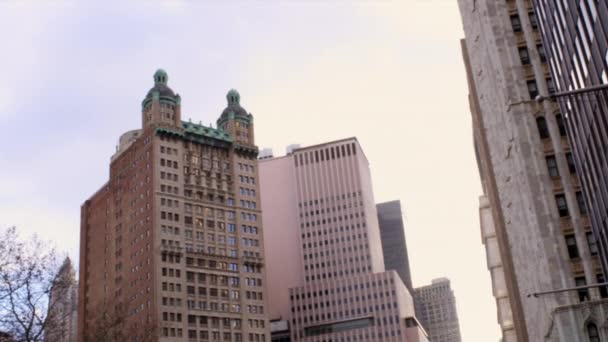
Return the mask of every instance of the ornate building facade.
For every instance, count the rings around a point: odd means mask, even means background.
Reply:
[[[110,164],[110,180],[83,204],[81,212],[81,240],[79,306],[79,341],[95,340],[100,335],[110,341],[137,340],[166,341],[267,341],[269,337],[266,303],[263,230],[260,207],[257,162],[258,149],[255,145],[253,117],[240,104],[240,94],[232,89],[227,95],[228,104],[217,121],[217,128],[182,121],[181,97],[169,88],[167,73],[159,69],[154,75],[154,85],[142,102],[142,128],[124,133]]]

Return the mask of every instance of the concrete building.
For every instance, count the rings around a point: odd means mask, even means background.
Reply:
[[[595,87],[608,84],[608,4],[604,1],[555,0],[550,2],[542,1],[534,1],[539,27],[541,31],[556,92],[571,94],[557,99],[562,111],[576,166],[579,173],[584,195],[579,200],[588,204],[588,209],[595,235],[598,239],[600,254],[604,264],[604,270],[608,265],[608,171],[606,171],[606,157],[608,153],[608,87],[595,91],[591,91]]]
[[[586,325],[591,319],[603,322],[607,308],[603,299],[606,295],[604,289],[581,287],[576,291],[552,292],[595,283],[603,278],[597,247],[581,194],[581,187],[559,109],[551,100],[539,103],[534,100],[538,94],[546,94],[554,90],[531,1],[527,0],[458,0],[466,38],[462,43],[469,88],[475,148],[484,193],[480,201],[482,236],[488,255],[488,262],[504,341],[589,341]],[[536,297],[531,295],[541,292],[550,292]]]
[[[138,340],[153,341],[266,341],[270,338],[266,302],[263,229],[261,218],[257,160],[258,150],[254,143],[253,116],[240,106],[240,94],[232,89],[227,96],[228,104],[217,121],[217,129],[181,120],[181,97],[167,86],[168,76],[162,69],[154,73],[154,85],[142,102],[142,128],[125,133],[120,139],[120,145],[111,160],[109,181],[83,204],[81,212],[81,241],[79,303],[79,341],[95,340],[114,341]]]
[[[412,295],[414,291],[412,283],[406,240],[400,201],[399,200],[376,204],[382,246],[385,270],[395,270]]]
[[[379,227],[368,162],[356,139],[351,138],[328,143],[295,149],[287,156],[259,161],[265,234],[270,318],[274,321],[288,323],[291,341],[426,341],[425,333],[414,316],[414,304],[410,293],[395,271],[385,271]],[[286,339],[275,334],[276,341]],[[277,332],[284,334],[277,326]]]
[[[77,329],[78,317],[77,313],[78,299],[78,284],[76,280],[75,271],[70,259],[66,258],[59,271],[55,279],[50,293],[48,319],[48,324],[44,334],[44,340],[48,342],[77,342]]]
[[[461,338],[455,297],[451,288],[449,279],[445,278],[433,279],[431,285],[419,287],[415,289],[416,305],[416,312],[428,335],[430,342],[461,342]]]
[[[480,204],[479,214],[482,239],[486,252],[487,266],[491,274],[492,292],[495,299],[497,310],[497,320],[502,332],[502,340],[505,342],[511,342],[518,341],[514,327],[513,314],[510,303],[512,299],[507,286],[507,281],[501,255],[492,209],[487,196],[484,195],[479,198]]]

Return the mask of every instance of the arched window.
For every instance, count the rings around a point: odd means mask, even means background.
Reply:
[[[596,324],[591,322],[587,324],[587,333],[589,338],[589,342],[598,342],[602,341],[600,339],[599,332],[597,328]]]
[[[543,139],[548,139],[550,136],[546,120],[545,118],[541,116],[536,119],[537,126],[539,133],[540,138]]]

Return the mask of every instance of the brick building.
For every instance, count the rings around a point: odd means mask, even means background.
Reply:
[[[227,94],[228,105],[217,121],[217,129],[182,121],[180,97],[167,86],[168,76],[162,69],[154,74],[155,84],[142,102],[142,128],[124,133],[111,160],[109,181],[83,204],[81,212],[81,239],[79,303],[79,341],[88,341],[103,336],[104,340],[199,341],[266,341],[269,335],[266,306],[263,229],[261,222],[257,162],[258,149],[254,144],[253,117],[240,106],[240,94],[233,89]]]

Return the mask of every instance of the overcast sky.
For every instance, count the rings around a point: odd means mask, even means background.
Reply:
[[[452,279],[464,342],[498,341],[499,330],[478,220],[478,197],[481,191],[474,155],[465,75],[458,41],[463,35],[456,0],[280,0],[161,2],[146,1],[102,2],[20,1],[0,0],[0,226],[16,225],[25,235],[35,231],[78,260],[80,205],[107,180],[110,157],[122,132],[140,127],[140,102],[153,84],[152,75],[157,68],[164,68],[169,73],[169,85],[181,95],[183,119],[213,123],[226,105],[225,93],[231,88],[239,89],[243,106],[254,115],[257,145],[274,149],[276,155],[282,155],[287,144],[309,145],[356,135],[370,162],[377,202],[400,199],[406,215],[406,232],[414,286],[425,285],[438,276]]]

